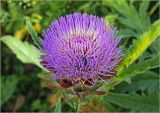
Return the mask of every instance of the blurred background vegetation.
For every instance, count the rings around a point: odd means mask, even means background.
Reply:
[[[53,20],[70,13],[79,12],[85,13],[92,14],[108,19],[108,23],[115,25],[119,31],[118,34],[123,36],[122,44],[125,46],[124,53],[130,48],[131,48],[135,41],[142,37],[143,38],[142,34],[149,30],[155,21],[159,20],[159,1],[151,1],[147,0],[141,1],[132,0],[128,1],[124,0],[82,1],[74,1],[70,0],[66,1],[44,0],[2,0],[0,9],[1,37],[8,35],[21,41],[26,41],[31,44],[33,44],[33,42],[25,24],[25,20],[26,18],[30,20],[35,30],[38,34],[40,36]],[[44,86],[44,82],[39,75],[43,74],[41,69],[35,65],[31,63],[22,63],[11,50],[4,44],[6,43],[1,43],[1,102],[0,100],[1,107],[1,111],[13,111],[34,112],[38,111],[43,112],[51,112],[57,109],[56,105],[58,101],[58,95],[57,91],[52,90],[48,89]],[[98,96],[93,95],[88,103],[83,103],[80,107],[80,111],[101,112],[111,111],[122,112],[139,111],[158,111],[159,103],[159,73],[158,66],[153,66],[152,62],[149,64],[144,63],[141,66],[140,63],[138,68],[148,65],[143,71],[133,73],[134,64],[131,69],[127,71],[133,72],[132,75],[136,75],[138,76],[128,78],[116,86],[110,89],[110,95]],[[158,37],[141,56],[133,63],[138,63],[146,60],[156,56],[159,51],[160,40]],[[75,112],[75,104],[69,104],[65,101],[61,101],[61,110],[65,112]],[[139,41],[140,42],[138,50],[148,42],[144,43]]]

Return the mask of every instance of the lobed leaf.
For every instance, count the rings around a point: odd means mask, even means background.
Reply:
[[[136,32],[130,29],[121,29],[118,31],[118,35],[122,35],[124,37],[137,37],[138,36]]]
[[[155,55],[153,55],[150,59],[136,63],[137,64],[133,64],[121,73],[120,75],[113,78],[109,80],[108,81],[109,84],[105,86],[107,87],[105,88],[109,87],[107,88],[111,88],[116,85],[117,85],[123,81],[127,79],[131,80],[130,79],[130,78],[135,76],[136,75],[144,72],[151,69],[155,68],[160,67],[160,63],[156,61],[159,61],[159,54]]]
[[[123,71],[119,77],[121,78],[125,78],[132,77],[140,73],[142,73],[148,70],[158,67],[160,67],[160,63],[156,61],[160,60],[159,59],[159,54],[154,56],[153,54],[152,58],[148,59],[149,60],[142,61],[138,63],[131,65],[130,67]]]
[[[151,45],[154,40],[160,36],[160,20],[157,20],[151,27],[151,28],[140,36],[140,38],[135,41],[130,49],[129,51],[128,49],[128,53],[125,55],[125,59],[124,60],[118,68],[118,72],[117,74],[119,75],[135,61],[147,48]]]
[[[151,53],[156,53],[160,52],[160,38],[158,38],[150,47],[149,49],[153,52]]]
[[[119,106],[124,108],[131,109],[131,111],[149,112],[158,112],[159,108],[159,105],[158,96],[157,94],[151,95],[145,95],[129,94],[123,94],[113,93],[109,93],[109,95],[105,96],[104,95],[104,99]],[[156,96],[157,98],[155,98]]]
[[[119,20],[119,22],[131,29],[134,29],[138,34],[142,33],[147,30],[150,26],[150,21],[146,11],[148,9],[149,1],[147,1],[143,0],[140,5],[139,12],[138,12],[133,4],[135,2],[131,1],[129,4],[128,1],[124,0],[105,0],[107,1],[103,1],[103,3],[112,9],[116,10],[120,15],[117,19]],[[123,5],[123,9],[122,7]]]
[[[151,23],[150,24],[150,19],[147,13],[147,10],[149,6],[149,2],[151,2],[147,0],[143,0],[140,5],[139,10],[139,15],[143,23],[144,28],[148,28],[149,27]]]
[[[124,93],[125,92],[131,92],[142,91],[146,91],[150,94],[152,94],[158,92],[158,90],[159,90],[157,86],[159,85],[159,75],[156,73],[151,71],[148,71],[144,72],[144,73],[137,76],[132,79],[132,84],[127,84],[129,83],[124,82],[120,84],[116,87],[116,91]]]

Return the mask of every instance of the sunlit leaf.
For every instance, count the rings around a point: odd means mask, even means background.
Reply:
[[[111,88],[116,85],[117,85],[123,81],[127,79],[129,79],[141,73],[145,73],[144,72],[149,70],[152,69],[159,67],[160,67],[160,63],[156,61],[160,60],[159,59],[159,54],[155,55],[154,55],[150,58],[144,61],[143,61],[133,64],[121,73],[120,75],[113,78],[109,80],[108,81],[109,84],[105,86],[107,87],[111,87]]]
[[[118,16],[119,15],[115,15],[112,14],[108,15],[105,17],[110,24],[112,24]]]
[[[41,52],[35,47],[27,42],[23,42],[11,36],[5,36],[1,38],[2,42],[3,42],[11,49],[14,54],[16,54],[17,58],[23,62],[24,63],[29,63],[34,64],[40,67],[41,69],[42,67],[39,63],[38,59],[40,58]]]
[[[143,61],[140,62],[132,65],[121,73],[120,77],[124,78],[128,77],[132,77],[140,73],[142,73],[148,70],[158,67],[160,67],[160,63],[158,62],[160,54],[159,56],[159,54],[154,56],[153,54],[153,57],[147,60]]]
[[[160,36],[160,20],[157,20],[151,27],[151,28],[140,36],[140,38],[139,38],[135,41],[134,41],[132,46],[128,51],[128,52],[125,56],[125,58],[123,62],[121,64],[118,69],[118,75],[136,60],[147,48],[151,45],[154,40]]]

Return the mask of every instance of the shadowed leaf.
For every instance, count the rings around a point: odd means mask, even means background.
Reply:
[[[146,95],[142,95],[142,96],[135,94],[121,94],[113,93],[109,93],[109,95],[105,96],[104,99],[110,102],[120,106],[124,108],[126,108],[130,109],[134,111],[149,112],[158,112],[159,107],[158,96],[159,95],[154,94],[156,95],[149,95],[151,96]],[[158,97],[156,98],[154,97]]]
[[[58,113],[56,112],[61,113],[61,99],[59,98],[55,109],[54,112],[54,113]]]

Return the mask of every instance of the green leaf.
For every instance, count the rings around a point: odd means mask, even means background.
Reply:
[[[146,17],[147,13],[146,12],[148,8],[149,4],[149,1],[143,0],[140,5],[139,12],[139,13],[143,18]]]
[[[148,29],[150,25],[149,17],[147,15],[146,11],[148,7],[149,1],[145,1],[145,0],[141,2],[139,11],[139,13],[136,9],[134,5],[133,6],[134,1],[133,1],[129,3],[127,2],[129,1],[123,0],[107,0],[103,1],[103,2],[105,6],[106,5],[112,9],[116,10],[120,15],[119,16],[117,19],[118,19],[120,23],[124,24],[126,26],[131,29],[134,29],[138,33],[142,33]]]
[[[154,13],[159,7],[160,1],[156,1],[158,2],[156,4],[152,6],[151,10],[150,10],[148,15],[151,16],[153,13],[154,15]]]
[[[100,102],[102,107],[103,106],[108,109],[106,110],[109,112],[113,112],[117,109],[113,107],[115,106],[112,106],[112,104],[105,100],[104,97],[105,96],[94,95],[91,97],[94,101],[95,99],[99,104]]]
[[[148,28],[149,27],[151,23],[150,22],[149,15],[148,17],[147,11],[150,1],[146,0],[142,0],[142,1],[139,8],[139,15],[142,23],[143,22],[143,24],[144,28]],[[142,20],[143,20],[144,21],[142,21]]]
[[[6,76],[1,76],[1,85],[0,83],[1,87],[1,97],[0,104],[1,106],[7,101],[10,99],[16,88],[18,81],[17,76],[10,76],[4,77]]]
[[[47,110],[49,105],[45,102],[39,99],[37,99],[33,101],[30,109],[33,111],[46,112],[46,110]]]
[[[58,112],[60,113],[61,111],[61,99],[59,97],[55,110],[54,111],[55,113]]]
[[[158,95],[154,94],[156,95],[149,95],[151,96],[146,95],[142,95],[142,96],[135,94],[121,94],[113,93],[109,93],[108,95],[103,98],[106,99],[106,100],[119,106],[125,108],[130,109],[135,112],[135,111],[146,112],[158,112],[159,108],[159,106]]]
[[[140,73],[142,73],[148,70],[158,67],[160,67],[160,63],[156,61],[159,61],[159,54],[154,56],[153,54],[153,57],[147,60],[143,61],[140,62],[132,65],[130,67],[123,71],[119,77],[123,79],[125,78],[132,77]]]
[[[140,38],[138,38],[135,42],[134,40],[132,47],[127,51],[129,52],[125,55],[125,59],[124,60],[118,68],[118,73],[116,74],[120,75],[120,73],[132,64],[146,49],[151,45],[154,40],[160,36],[160,20],[157,20],[151,27],[151,28],[140,36]]]
[[[109,84],[112,84],[110,88],[111,88],[116,85],[117,85],[128,78],[134,77],[136,75],[144,72],[151,69],[155,68],[160,67],[160,63],[156,61],[159,61],[159,54],[155,55],[154,54],[151,58],[144,61],[139,62],[135,64],[133,64],[125,70],[118,76],[114,77],[113,78],[108,80],[108,84],[109,83],[108,86],[105,87],[109,87],[110,86]]]
[[[142,91],[146,91],[150,94],[153,93],[158,92],[159,88],[157,87],[159,84],[159,75],[157,73],[150,71],[146,71],[146,72],[137,76],[132,79],[132,84],[129,84],[125,82],[123,82],[116,87],[116,91],[121,92],[129,92]]]
[[[38,59],[40,58],[41,52],[35,47],[27,42],[23,42],[19,40],[14,37],[10,36],[5,36],[1,38],[1,41],[5,43],[13,52],[15,55],[16,53],[17,58],[23,62],[24,63],[29,63],[34,64],[40,67],[41,68],[43,67],[39,64],[39,60]]]
[[[121,29],[118,31],[118,35],[123,35],[121,36],[125,38],[128,37],[137,37],[138,35],[136,32],[130,29]]]
[[[26,20],[26,25],[30,34],[31,34],[32,40],[34,41],[35,45],[36,45],[40,48],[41,48],[40,43],[40,39],[39,39],[37,34],[33,27],[32,26],[31,22],[28,20]]]
[[[153,52],[151,53],[156,53],[160,52],[160,38],[158,38],[150,47],[149,49]]]
[[[105,17],[110,24],[111,24],[116,20],[114,19],[118,18],[118,15],[114,14],[110,14]]]

